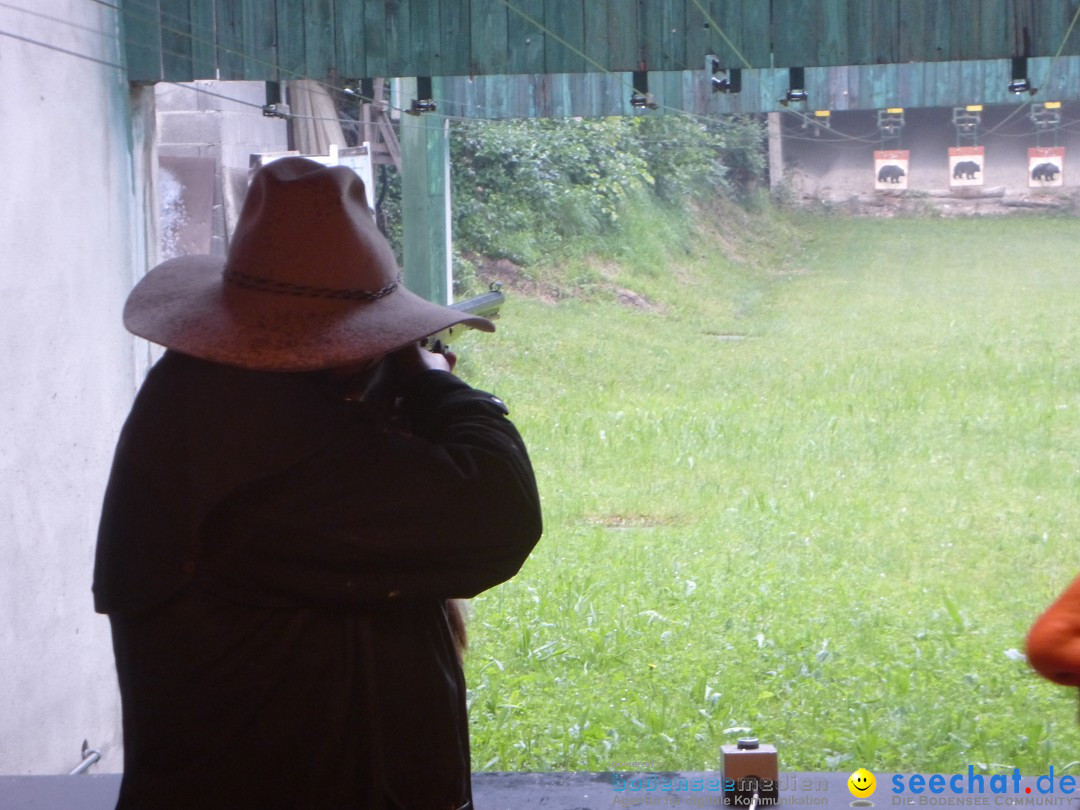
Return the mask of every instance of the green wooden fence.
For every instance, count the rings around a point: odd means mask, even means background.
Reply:
[[[708,53],[728,67],[758,68],[896,64],[1000,59],[1080,54],[1079,0],[122,0],[130,80],[138,82],[168,81],[361,77],[447,76],[701,70]]]

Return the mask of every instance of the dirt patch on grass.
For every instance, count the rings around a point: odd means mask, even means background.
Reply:
[[[611,271],[602,267],[598,268],[603,280],[591,285],[591,289],[578,286],[573,287],[560,284],[556,281],[535,277],[525,268],[505,258],[496,259],[478,254],[466,253],[461,256],[474,266],[478,277],[485,286],[495,282],[502,284],[508,291],[512,290],[514,294],[553,303],[563,299],[591,295],[597,297],[610,296],[624,306],[654,312],[663,311],[663,307],[632,290],[619,286],[610,280]]]
[[[653,515],[637,513],[629,514],[617,514],[587,516],[584,520],[585,524],[611,529],[654,528],[678,525],[684,522],[682,519],[668,515]]]
[[[567,296],[557,285],[532,278],[518,265],[508,259],[502,258],[497,259],[474,253],[466,253],[461,256],[472,264],[480,281],[486,286],[497,283],[517,295],[538,299],[551,304]]]

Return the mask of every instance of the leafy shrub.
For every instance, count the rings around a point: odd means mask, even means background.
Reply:
[[[616,230],[628,200],[643,198],[681,208],[719,196],[738,199],[764,175],[766,161],[761,120],[749,117],[709,118],[660,114],[600,119],[535,119],[508,121],[473,121],[456,123],[451,130],[451,171],[454,238],[459,251],[509,259],[522,266],[593,249],[595,236]],[[386,232],[397,245],[400,230],[399,183],[392,182],[380,209]]]
[[[711,195],[736,196],[740,188],[762,174],[765,164],[760,121],[748,118],[710,119],[672,114],[621,118],[553,120],[543,119],[503,122],[469,122],[455,125],[451,143],[455,238],[462,249],[528,265],[617,226],[622,208],[630,198],[651,194],[664,203],[680,205]]]

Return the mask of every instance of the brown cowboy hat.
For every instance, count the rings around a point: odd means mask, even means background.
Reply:
[[[362,180],[347,167],[326,167],[304,158],[287,157],[269,163],[254,175],[226,258],[194,256],[176,257],[153,268],[133,289],[124,308],[124,324],[130,332],[179,352],[223,364],[256,370],[299,371],[330,368],[385,354],[458,323],[493,332],[491,321],[426,301],[403,287],[391,247],[377,229],[367,203]]]

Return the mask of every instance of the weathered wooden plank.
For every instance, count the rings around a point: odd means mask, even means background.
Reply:
[[[769,5],[764,3],[746,5],[717,0],[687,0],[686,49],[687,70],[702,69],[706,55],[715,55],[723,68],[747,67],[746,62],[762,67],[770,65],[771,37],[771,21]]]
[[[336,67],[334,48],[335,41],[333,0],[303,0],[304,12],[305,58],[305,76],[320,81],[325,81],[331,77]]]
[[[887,63],[896,63],[899,59],[899,36],[900,22],[907,9],[899,0],[873,0],[872,5],[874,22],[872,33],[873,62],[878,64]]]
[[[848,0],[828,0],[820,4],[817,28],[819,37],[818,52],[820,58],[807,64],[822,66],[848,64],[850,60],[846,30]]]
[[[290,0],[278,0],[276,17],[277,25],[277,60],[281,80],[299,79],[308,76],[307,52],[305,43],[306,35],[304,17],[305,12],[303,6]]]
[[[775,0],[773,7],[772,33],[775,53],[775,65],[780,66],[810,66],[819,64],[823,54],[819,46],[823,33],[823,16],[820,9],[827,3],[842,2],[842,0]]]
[[[162,28],[160,17],[141,5],[125,2],[123,6],[122,20],[123,32],[126,44],[126,56],[129,82],[153,82],[161,79],[172,80],[165,71],[162,61]]]
[[[861,100],[864,108],[874,110],[878,110],[899,105],[898,101],[887,99],[887,88],[882,85],[882,66],[878,65],[863,66],[859,79]]]
[[[689,68],[686,46],[687,27],[686,22],[686,0],[668,0],[663,5],[662,49],[664,56],[663,64],[658,68],[664,71],[680,71]],[[700,59],[695,59],[694,68],[701,68]],[[658,69],[651,65],[649,69]]]
[[[790,74],[787,68],[762,71],[761,82],[759,89],[759,105],[763,111],[772,111],[786,109],[779,101],[786,98],[786,93],[790,87]]]
[[[468,73],[471,49],[470,4],[460,0],[456,2],[442,2],[440,14],[440,35],[438,41],[438,50],[434,57],[433,75],[451,75]]]
[[[162,66],[165,74],[176,77],[172,81],[192,81],[195,77],[192,55],[192,31],[190,15],[190,6],[188,0],[160,0],[160,10],[161,30],[160,37]],[[145,10],[139,13],[145,15]]]
[[[585,5],[590,0],[566,0],[557,4],[549,2],[544,4],[544,24],[551,32],[545,39],[545,63],[547,71],[554,74],[575,73],[593,69],[585,60]]]
[[[545,63],[546,35],[544,24],[544,0],[512,0],[507,20],[507,29],[508,73],[542,73],[546,71]]]
[[[435,55],[439,50],[440,34],[440,4],[426,0],[408,0],[410,30],[410,55],[412,60],[410,68],[412,75],[425,76],[432,76],[439,72],[435,68],[442,65]]]
[[[666,69],[664,32],[665,20],[671,0],[652,0],[640,16],[640,52],[639,59],[642,68],[656,70]],[[684,0],[676,0],[676,2],[684,2]]]
[[[563,85],[567,91],[566,108],[567,114],[571,116],[583,115],[582,108],[587,102],[584,78],[592,74],[584,73],[566,74],[563,81]]]
[[[216,25],[218,60],[222,80],[241,80],[245,78],[244,67],[244,55],[245,49],[243,20],[244,4],[241,0],[223,0],[217,4],[217,21]]]
[[[941,85],[949,80],[947,73],[947,68],[950,63],[940,62],[924,63],[920,76],[920,94],[922,99],[935,98]],[[974,99],[969,103],[977,103]],[[903,102],[908,103],[906,98]]]
[[[1044,100],[1074,99],[1080,86],[1080,58],[1074,57],[1063,57],[1054,64],[1054,70],[1050,71],[1050,64],[1053,60],[1049,58],[1040,61],[1047,63],[1035,75],[1048,78],[1046,84],[1049,93],[1053,93],[1053,99],[1044,95]],[[1061,77],[1060,84],[1055,87],[1054,78],[1055,73]]]
[[[410,0],[383,0],[384,8],[384,40],[387,57],[388,71],[391,76],[402,77],[422,75],[416,69],[413,57],[411,15]]]
[[[606,66],[610,64],[610,45],[607,33],[609,6],[615,0],[588,0],[584,7],[584,49],[589,61],[588,71],[593,70],[597,64]]]
[[[874,21],[872,5],[866,2],[855,2],[849,5],[847,12],[847,50],[849,61],[853,64],[872,64],[875,60],[873,37],[873,29]]]
[[[989,59],[998,58],[1009,51],[1010,43],[1009,28],[1011,0],[980,0],[972,16],[976,21],[976,28],[972,31],[971,48],[965,59]],[[968,6],[972,4],[967,0]]]
[[[361,75],[369,78],[394,76],[389,67],[387,54],[386,15],[385,3],[380,0],[367,0],[363,5],[363,25],[364,29],[363,48],[364,69]]]
[[[190,8],[192,63],[193,78],[210,79],[216,77],[216,49],[214,37],[214,0],[190,0]]]
[[[985,99],[982,73],[979,69],[978,63],[970,62],[952,61],[945,64],[945,69],[938,72],[942,79],[938,85],[931,89],[931,93],[924,97],[935,101],[945,98],[955,97],[963,99],[965,104],[976,104],[985,103]]]
[[[1080,24],[1075,25],[1066,40],[1066,34],[1069,30],[1070,25],[1080,9],[1080,0],[1058,0],[1054,2],[1033,3],[1029,13],[1031,25],[1031,52],[1027,55],[1054,55],[1061,47],[1063,54],[1080,54]]]
[[[356,2],[337,2],[334,7],[335,19],[334,26],[336,59],[335,64],[339,77],[352,79],[368,78],[364,53],[365,46],[364,5]]]
[[[242,17],[244,49],[243,62],[245,80],[265,80],[269,77],[277,79],[277,28],[275,3],[245,2]]]
[[[936,59],[945,59],[947,54],[950,13],[950,3],[929,4],[905,7],[898,24],[897,41],[898,58],[901,62],[920,61],[925,58]]]
[[[910,107],[919,106],[922,99],[922,93],[921,74],[914,63],[910,63],[892,65],[894,72],[895,89],[892,95],[896,99],[890,103],[902,107]]]
[[[620,77],[622,81],[620,85],[611,84],[610,89],[610,101],[614,110],[613,115],[634,115],[638,110],[631,105],[630,100],[633,93],[633,72],[623,72]]]
[[[973,99],[973,103],[982,102],[983,88],[981,78],[978,68],[978,62],[955,62],[951,64],[954,68],[944,85],[954,92],[962,92]]]
[[[1055,64],[1052,58],[1033,58],[1028,60],[1029,73],[1034,84],[1039,91],[1039,101],[1054,101],[1073,97],[1079,84],[1076,80],[1080,62],[1074,57],[1060,58]]]
[[[1065,26],[1066,32],[1074,20],[1078,20],[1078,24],[1072,25],[1072,29],[1067,38],[1062,33],[1062,40],[1064,44],[1060,46],[1062,54],[1076,55],[1080,54],[1080,9],[1080,0],[1072,0],[1066,3],[1065,13],[1061,15],[1063,21],[1068,20]]]
[[[965,87],[959,89],[958,95],[965,95],[970,92],[972,93],[973,103],[989,104],[989,99],[997,97],[1003,88],[1007,86],[1009,71],[1008,63],[1003,61],[987,61],[975,61],[978,78],[977,86],[971,90]]]
[[[570,101],[568,94],[568,74],[564,73],[547,74],[550,118],[562,118],[570,116]]]
[[[687,64],[685,69],[694,70],[703,69],[706,54],[717,54],[718,46],[715,41],[715,34],[706,16],[710,3],[706,0],[699,0],[700,6],[692,0],[686,0],[684,18],[684,53]],[[706,13],[702,12],[703,7]]]
[[[805,89],[808,97],[806,102],[798,108],[806,114],[812,114],[813,110],[829,108],[830,93],[828,68],[823,67],[805,68]]]
[[[531,86],[533,107],[536,111],[535,117],[539,117],[548,118],[552,117],[552,103],[550,78],[548,74],[538,74],[532,77]]]
[[[488,74],[504,74],[508,72],[508,56],[507,49],[509,12],[505,3],[500,0],[470,0],[470,26],[472,46],[472,66],[469,72],[475,75]]]
[[[476,78],[476,96],[475,109],[483,111],[483,117],[499,119],[511,117],[511,112],[508,108],[507,81],[508,77],[502,76],[486,76]]]
[[[404,282],[409,289],[427,300],[444,304],[450,302],[450,234],[448,224],[449,189],[447,185],[449,152],[445,119],[437,113],[428,113],[420,116],[408,116],[401,126],[402,172],[403,271]],[[407,79],[408,91],[415,95],[415,83]]]
[[[684,78],[687,71],[665,71],[658,73],[654,73],[650,78],[650,83],[653,89],[655,101],[659,104],[661,110],[671,110],[690,109],[693,104],[687,104],[684,98]],[[707,82],[705,75],[699,71],[699,81]]]
[[[639,0],[609,0],[608,7],[607,34],[609,41],[608,69],[614,71],[632,71],[640,68],[642,55]]]
[[[829,95],[823,109],[842,111],[851,108],[849,77],[850,69],[846,66],[835,66],[827,69],[829,76]]]
[[[648,70],[680,70],[686,67],[686,21],[685,16],[687,7],[693,5],[689,0],[652,0],[641,6],[641,61]]]

